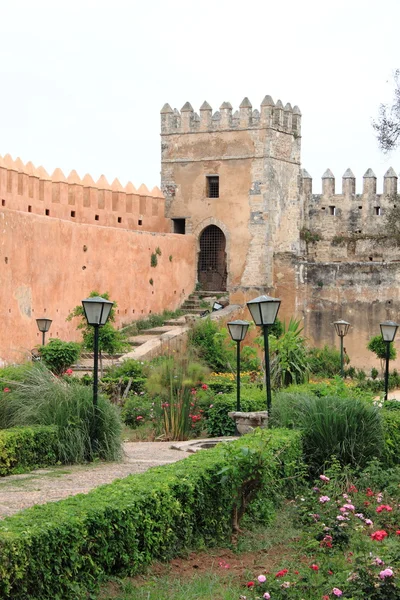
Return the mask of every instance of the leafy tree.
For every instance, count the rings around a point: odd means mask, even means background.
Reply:
[[[75,342],[66,342],[59,339],[51,339],[47,345],[38,347],[39,352],[43,362],[55,375],[60,375],[66,371],[78,358],[80,354],[80,345]]]
[[[383,152],[386,153],[396,148],[400,142],[400,69],[396,69],[394,76],[395,88],[393,101],[391,105],[385,104],[380,104],[379,113],[377,120],[373,122],[373,127],[376,132],[379,145]]]
[[[381,364],[381,368],[383,372],[384,362],[386,358],[386,343],[383,339],[381,335],[378,335],[371,338],[367,345],[367,349],[374,353],[379,360],[380,358]],[[389,345],[389,360],[394,360],[397,354],[396,350],[392,342]]]
[[[129,346],[123,333],[117,330],[113,325],[115,321],[115,311],[117,307],[117,303],[113,303],[107,323],[103,326],[99,328],[99,351],[113,354],[127,350]],[[80,319],[77,329],[82,331],[83,339],[83,347],[89,350],[93,351],[94,347],[94,327],[88,324],[84,312],[82,305],[77,305],[68,316],[66,320],[71,321],[75,316]],[[97,291],[92,291],[88,297],[100,296],[106,300],[110,300],[108,292],[102,294]]]

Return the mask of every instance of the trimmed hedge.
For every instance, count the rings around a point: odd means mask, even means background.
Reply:
[[[0,476],[24,472],[37,468],[52,465],[57,462],[57,427],[53,426],[30,426],[0,430]]]
[[[42,600],[62,600],[87,598],[87,592],[96,590],[103,579],[113,575],[135,574],[154,559],[169,559],[186,548],[223,543],[230,539],[234,513],[243,495],[242,489],[254,473],[262,477],[261,495],[268,499],[287,493],[286,483],[290,483],[302,467],[300,436],[298,432],[282,430],[259,431],[238,440],[196,454],[174,464],[157,467],[98,488],[86,495],[78,495],[59,502],[35,506],[0,522],[0,597],[4,599],[23,600],[27,598]]]

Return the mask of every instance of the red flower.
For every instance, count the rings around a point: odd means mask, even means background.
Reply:
[[[3,393],[4,391],[6,393],[11,391],[10,388],[6,387],[3,389]]]
[[[392,511],[392,507],[388,506],[390,505],[385,505],[381,504],[383,505],[378,506],[376,510],[377,513],[379,513],[383,511],[384,510],[388,511],[388,512]]]
[[[328,573],[328,575],[333,575],[333,571],[329,570]]]
[[[358,491],[358,489],[353,485],[351,485],[349,489],[349,493],[357,493]]]
[[[322,600],[330,600],[328,595],[324,595],[323,597],[322,595]]]
[[[256,584],[252,581],[250,581],[246,583],[246,586],[249,588],[251,588]]]
[[[366,495],[370,497],[373,496],[374,496],[374,492],[370,489],[372,488],[367,488]]]
[[[372,540],[378,541],[382,541],[384,538],[388,536],[387,532],[383,530],[379,530],[375,532],[370,536]]]
[[[298,575],[299,573],[300,572],[296,570],[295,569],[294,574]]]
[[[288,569],[285,569],[278,571],[275,576],[276,577],[281,577],[285,576],[288,572]]]
[[[73,370],[70,368],[66,370],[65,374],[67,375],[71,375],[73,374]]]
[[[204,390],[207,390],[208,388],[209,387],[205,384],[202,384],[201,388]]]
[[[318,565],[314,564],[313,563],[310,567],[312,570],[316,571],[320,570],[319,569]]]
[[[370,504],[370,502],[368,501],[364,501],[364,505],[367,506],[371,505]]]
[[[396,535],[400,535],[400,530],[396,530]]]

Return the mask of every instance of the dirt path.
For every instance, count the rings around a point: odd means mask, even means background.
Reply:
[[[151,467],[172,463],[188,457],[188,453],[170,448],[168,443],[158,442],[137,442],[124,444],[125,457],[121,463],[106,463],[53,467],[46,469],[41,469],[25,474],[8,476],[0,479],[0,518],[6,517],[31,506],[57,500],[81,493],[85,493],[102,484],[110,483],[116,479],[125,477],[131,474],[144,472]]]

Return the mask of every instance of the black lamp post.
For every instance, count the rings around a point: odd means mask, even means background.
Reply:
[[[341,352],[341,375],[343,379],[344,377],[344,360],[343,343],[343,339],[344,337],[348,332],[350,325],[351,324],[343,320],[338,320],[333,323],[334,326],[337,334],[340,338]]]
[[[44,347],[45,343],[45,333],[49,331],[52,321],[52,320],[45,318],[39,318],[37,319],[36,320],[37,326],[40,332],[42,332],[42,344]]]
[[[274,324],[282,300],[263,295],[250,301],[247,304],[255,324],[263,328],[265,358],[266,378],[267,400],[267,408],[268,416],[270,416],[271,402],[271,393],[270,370],[268,335],[268,327]]]
[[[386,345],[386,357],[385,380],[385,391],[384,400],[387,400],[388,394],[389,367],[390,348],[390,344],[394,339],[399,325],[392,321],[386,321],[380,324],[381,334],[384,341]]]
[[[82,301],[84,311],[88,324],[94,327],[94,359],[93,382],[93,403],[95,408],[97,407],[98,393],[98,361],[99,329],[100,327],[105,325],[108,319],[113,303],[101,297],[97,296],[95,297],[90,297]]]
[[[240,342],[244,340],[249,326],[249,322],[241,320],[237,320],[226,323],[232,339],[234,341],[237,343],[237,372],[236,376],[237,382],[237,400],[236,411],[240,412],[241,408],[240,403]]]

